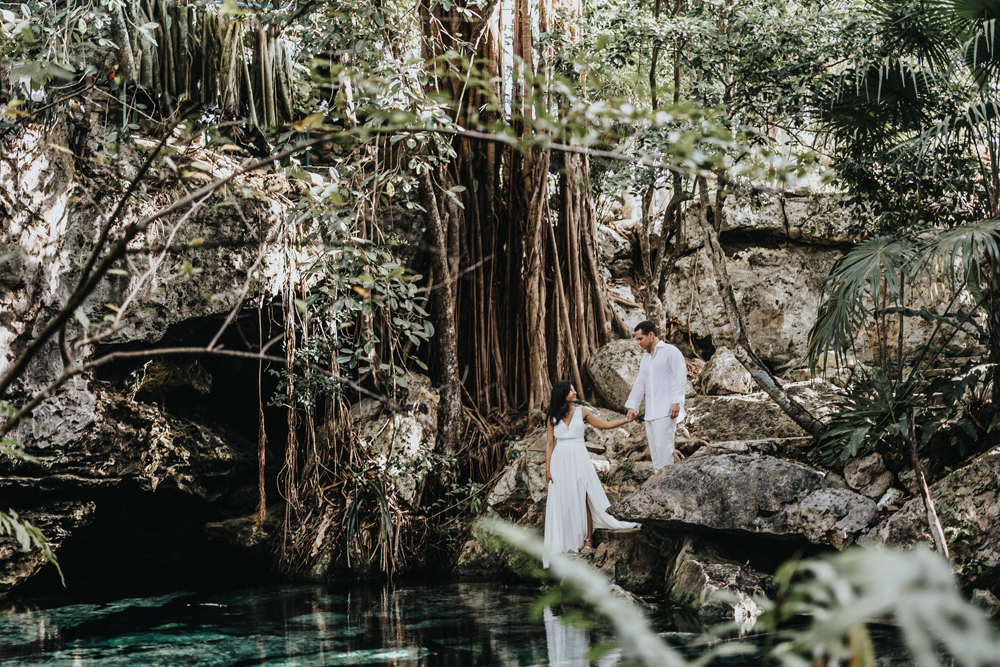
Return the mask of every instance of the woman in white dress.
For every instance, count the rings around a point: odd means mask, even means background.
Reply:
[[[593,526],[608,529],[634,529],[638,524],[619,521],[606,513],[610,503],[595,470],[585,446],[584,435],[586,424],[602,429],[618,428],[627,422],[625,418],[606,422],[586,409],[575,405],[578,396],[571,382],[563,381],[554,385],[547,420],[547,440],[545,460],[548,489],[545,518],[543,566],[548,568],[550,555],[569,551],[587,554],[591,550]]]

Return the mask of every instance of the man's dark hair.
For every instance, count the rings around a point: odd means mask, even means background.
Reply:
[[[648,321],[642,321],[635,326],[634,331],[642,331],[643,335],[647,335],[651,333],[658,336],[658,331],[656,326],[652,322]]]

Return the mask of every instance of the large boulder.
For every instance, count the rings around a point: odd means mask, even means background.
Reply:
[[[696,396],[686,401],[685,408],[687,415],[684,425],[690,432],[691,437],[710,442],[804,437],[808,434],[782,411],[780,407],[765,393],[758,392],[753,394],[725,396]],[[805,381],[786,385],[786,391],[819,418],[831,410],[832,400],[837,394],[834,387],[822,381]]]
[[[152,492],[164,488],[172,488],[205,502],[225,501],[231,495],[239,492],[252,471],[254,446],[236,434],[221,428],[210,428],[189,419],[163,412],[153,405],[132,402],[128,397],[98,384],[93,391],[95,421],[84,425],[72,441],[55,445],[43,441],[42,422],[35,421],[36,435],[29,450],[35,462],[11,462],[0,476],[0,494],[5,495],[16,490],[42,493],[53,492],[66,496],[82,493],[88,496],[96,489],[110,489],[126,484],[135,484],[141,489]],[[50,413],[46,422],[57,419]]]
[[[840,245],[855,242],[856,238],[851,234],[853,223],[851,211],[843,198],[836,197],[802,196],[773,197],[759,193],[740,193],[735,196],[727,197],[724,208],[723,231],[765,231],[778,237],[784,237],[791,240],[804,240],[819,245]]]
[[[663,585],[667,562],[672,554],[664,550],[665,545],[652,540],[646,532],[635,530],[609,532],[601,530],[595,532],[595,547],[592,558],[593,565],[602,570],[613,582],[629,592],[641,595],[655,594]]]
[[[842,200],[834,198],[797,198],[784,200],[740,195],[727,197],[720,240],[727,257],[727,270],[738,304],[744,313],[746,329],[756,354],[772,367],[786,369],[800,366],[807,353],[809,331],[814,323],[821,300],[823,282],[849,242],[850,213]],[[685,229],[689,247],[701,247],[700,251],[679,259],[669,280],[666,316],[684,324],[694,335],[709,339],[717,347],[735,345],[697,218],[702,213],[697,204],[690,207]],[[933,313],[946,310],[950,296],[926,280],[908,286],[906,306],[918,309],[925,304]],[[905,354],[912,357],[924,346],[936,323],[910,317],[903,332]],[[975,345],[973,338],[960,331],[948,344],[947,352],[958,353]],[[862,348],[861,363],[873,363],[874,344]],[[895,321],[884,334],[891,341],[897,340]]]
[[[711,395],[748,394],[756,390],[757,386],[751,375],[737,358],[732,350],[727,347],[719,347],[706,364],[699,375],[700,384],[703,394]]]
[[[754,600],[767,597],[772,593],[772,578],[769,574],[754,571],[748,564],[734,560],[723,553],[714,545],[699,537],[687,536],[666,575],[665,586],[665,597],[668,603],[679,606],[697,614],[702,624],[711,625],[727,622],[752,623],[763,611]]]
[[[868,497],[878,500],[883,496],[892,484],[895,478],[894,474],[886,469],[885,462],[880,453],[875,453],[856,459],[847,464],[844,469],[844,476],[847,483],[851,488]]]
[[[766,248],[743,244],[727,249],[727,267],[734,292],[746,320],[745,325],[752,345],[758,356],[773,367],[791,366],[806,356],[808,333],[814,322],[820,305],[821,284],[842,254],[838,249],[777,242]],[[719,295],[712,265],[707,251],[703,248],[696,253],[679,259],[669,279],[669,299],[664,303],[668,317],[687,324],[693,334],[710,339],[717,348],[734,345],[728,318]],[[688,238],[690,244],[699,242],[694,238]]]
[[[996,448],[974,460],[970,465],[955,471],[933,485],[930,489],[937,513],[949,540],[949,551],[963,582],[969,589],[980,588],[1000,591],[1000,448]],[[927,515],[922,499],[919,495],[910,501],[861,541],[862,546],[884,546],[909,548],[920,542],[934,544],[928,528]]]
[[[727,454],[716,456],[694,457],[659,471],[637,492],[620,500],[611,507],[610,513],[620,519],[648,523],[661,527],[686,530],[707,530],[744,535],[762,535],[783,539],[799,539],[840,549],[850,544],[875,521],[877,513],[874,501],[848,490],[836,488],[823,472],[809,466],[768,456],[748,454]]]
[[[624,406],[638,373],[639,365],[643,352],[634,340],[616,340],[602,347],[590,357],[589,370],[602,395],[609,403],[612,408],[620,412],[625,412]]]

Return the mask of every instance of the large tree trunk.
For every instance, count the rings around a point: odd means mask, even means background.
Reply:
[[[429,232],[432,239],[431,261],[434,274],[439,277],[432,300],[432,309],[436,324],[440,373],[438,420],[438,445],[440,451],[450,454],[456,450],[461,422],[461,383],[457,350],[457,339],[454,272],[449,260],[453,253],[449,253],[449,222],[441,213],[434,183],[428,170],[421,175],[420,190],[422,204],[426,211]]]

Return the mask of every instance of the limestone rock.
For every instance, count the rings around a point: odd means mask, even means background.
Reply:
[[[610,264],[616,259],[631,258],[632,248],[630,241],[616,230],[606,225],[597,225],[597,235],[600,254],[602,260]]]
[[[801,522],[806,538],[811,542],[817,544],[829,544],[838,549],[843,549],[854,541],[855,537],[866,531],[877,519],[878,509],[872,500],[847,489],[828,488],[819,490],[806,497],[799,505]]]
[[[630,332],[634,331],[635,326],[648,319],[643,307],[636,299],[630,288],[626,285],[607,283],[607,289],[612,307],[621,319],[626,329]]]
[[[219,429],[211,429],[187,419],[160,412],[155,406],[134,402],[121,394],[97,385],[94,392],[96,422],[85,426],[71,443],[45,447],[32,447],[27,450],[38,459],[40,466],[13,463],[0,478],[0,493],[16,488],[40,491],[76,492],[115,487],[127,481],[137,482],[141,488],[150,491],[163,487],[172,487],[206,502],[218,501],[237,489],[243,474],[251,470],[253,445],[233,433]]]
[[[756,384],[747,370],[738,360],[732,350],[726,347],[722,347],[717,349],[704,367],[699,376],[702,390],[706,395],[748,394],[756,390]]]
[[[949,550],[963,584],[970,588],[984,588],[997,590],[1000,585],[1000,448],[996,448],[979,457],[966,467],[956,470],[929,488],[940,520],[950,538]],[[920,542],[934,546],[928,529],[926,512],[922,498],[918,495],[870,533],[861,543],[866,546],[882,545],[908,548]]]
[[[520,494],[534,503],[540,503],[546,498],[548,486],[544,474],[546,431],[542,425],[527,433],[515,447],[511,462],[501,475],[500,479],[487,498],[487,505],[492,508],[499,507],[515,494]],[[644,427],[641,423],[633,422],[618,428],[603,430],[587,425],[585,429],[585,440],[599,475],[606,479],[612,474],[617,465],[616,461],[631,456],[647,447]],[[607,421],[620,418],[625,415],[604,409],[590,407],[590,411]]]
[[[351,418],[359,437],[366,447],[375,451],[381,464],[402,498],[412,505],[431,466],[427,458],[433,449],[437,432],[437,404],[431,381],[428,377],[413,372],[406,375],[405,412],[386,411],[381,409],[381,403],[372,399],[364,399],[351,407]]]
[[[843,253],[838,249],[783,244],[773,247],[727,247],[723,238],[723,245],[727,251],[727,267],[737,300],[746,318],[746,328],[755,351],[762,360],[773,366],[785,366],[804,358],[807,348],[807,338],[820,304],[820,284]],[[664,303],[668,316],[689,325],[691,333],[711,339],[716,348],[734,345],[728,321],[717,287],[710,259],[702,248],[695,254],[679,259],[668,281],[668,293],[672,296]],[[692,237],[688,243],[698,243]]]
[[[904,495],[904,492],[898,488],[890,487],[882,496],[877,503],[877,507],[879,511],[887,511],[892,506],[897,504],[901,500]]]
[[[726,454],[717,456],[694,457],[658,472],[637,492],[613,504],[610,511],[616,518],[676,529],[710,530],[738,534],[752,534],[789,539],[800,538],[841,548],[851,543],[877,515],[874,502],[850,491],[833,488],[822,472],[808,466],[768,456],[747,454]]]
[[[596,384],[615,410],[621,412],[625,411],[624,406],[638,373],[639,365],[643,352],[633,340],[617,340],[605,345],[592,355],[589,362],[589,370]]]
[[[624,531],[595,531],[595,547],[592,558],[594,566],[600,569],[611,578],[613,582],[628,591],[640,595],[654,594],[662,584],[669,555],[662,550],[661,545],[655,543],[642,531],[636,529]]]
[[[808,334],[815,320],[821,300],[821,284],[843,252],[837,245],[848,241],[849,213],[840,199],[787,199],[783,201],[733,196],[726,199],[721,242],[727,256],[727,268],[736,298],[746,318],[746,329],[754,349],[760,358],[773,367],[788,368],[799,365],[806,355]],[[697,253],[680,259],[669,279],[668,297],[665,301],[667,316],[685,324],[693,334],[710,339],[716,347],[734,345],[708,253],[703,248]],[[906,305],[917,309],[926,303],[933,312],[942,312],[947,306],[946,296],[926,281],[914,284]],[[904,348],[908,355],[916,354],[932,331],[933,324],[911,318],[904,332]],[[689,208],[688,243],[696,247],[702,242],[700,227],[692,217],[701,214],[698,205]],[[976,343],[968,336],[960,332],[949,344],[947,351],[952,354],[970,348]],[[752,230],[768,234],[770,242],[751,243],[743,236],[732,233]],[[875,346],[869,344],[859,362],[872,363],[871,351]],[[890,340],[897,340],[894,322],[886,333]]]
[[[886,471],[885,461],[879,453],[872,453],[872,454],[859,458],[853,460],[844,467],[844,475],[845,479],[852,489],[858,490],[868,485],[872,482],[882,473]]]
[[[728,454],[761,454],[783,458],[798,459],[802,454],[813,442],[812,437],[796,437],[792,438],[776,438],[756,440],[712,442],[702,445],[690,454],[690,458]],[[827,479],[835,486],[841,486],[846,488],[846,484],[838,484],[835,480],[839,479],[834,473],[826,472]]]
[[[724,222],[723,231],[766,231],[780,235],[787,235],[782,199],[765,196],[747,197],[734,196],[726,198],[724,206]]]
[[[224,540],[253,554],[260,560],[269,562],[273,557],[274,541],[278,534],[284,519],[285,503],[280,502],[267,507],[267,512],[263,524],[258,526],[256,520],[256,515],[244,516],[206,524],[206,531],[211,537]]]
[[[886,469],[885,461],[880,453],[874,453],[852,461],[844,467],[844,476],[849,486],[863,495],[873,499],[880,499],[886,492],[895,480],[895,475]]]
[[[588,448],[611,457],[619,457],[620,454],[635,451],[646,446],[646,438],[645,429],[642,423],[635,421],[613,429],[598,429],[588,424],[585,428],[585,438]],[[622,418],[624,414],[601,408],[590,407],[588,410],[605,421],[610,421]]]
[[[56,501],[41,506],[30,512],[22,512],[18,518],[29,523],[42,531],[54,551],[58,551],[59,545],[75,530],[92,522],[96,505],[93,501],[79,502]],[[40,549],[23,550],[15,536],[0,534],[0,594],[4,594],[33,575],[47,563]]]
[[[852,219],[850,211],[846,209],[842,201],[832,198],[816,198],[783,199],[782,204],[789,238],[807,240],[814,243],[829,244],[837,244],[850,243],[856,240],[850,233]]]
[[[971,600],[972,604],[982,609],[988,617],[993,618],[1000,610],[1000,600],[991,591],[984,589],[975,589],[972,593]]]
[[[13,506],[36,517],[54,516],[45,534],[60,541],[72,531],[85,530],[94,504],[121,502],[114,489],[128,485],[148,492],[171,487],[196,500],[194,504],[228,517],[251,508],[244,492],[254,480],[256,445],[224,428],[209,427],[164,412],[143,401],[163,403],[163,395],[176,389],[205,393],[213,390],[210,375],[199,362],[158,360],[149,363],[124,390],[91,374],[77,376],[35,409],[32,424],[22,424],[13,435],[39,462],[38,466],[0,460],[0,506]],[[76,171],[77,160],[63,148],[69,144],[70,128],[66,117],[57,112],[50,123],[23,128],[17,132],[16,160],[0,163],[0,190],[8,196],[0,231],[0,276],[0,375],[7,371],[27,344],[66,301],[76,284],[117,195]],[[111,305],[128,303],[128,315],[100,344],[106,346],[155,347],[165,335],[190,321],[217,326],[238,303],[250,268],[257,261],[258,243],[240,244],[241,240],[267,237],[270,227],[285,217],[281,197],[263,194],[243,200],[239,207],[209,205],[194,211],[175,240],[171,235],[176,218],[155,220],[133,244],[186,243],[195,237],[237,243],[206,244],[188,258],[192,271],[163,270],[146,273],[157,254],[134,254],[103,279],[66,326],[68,342],[84,337],[83,320],[92,323],[91,335],[102,325]],[[10,391],[19,398],[40,391],[60,375],[63,366],[58,344],[53,340],[43,347]],[[261,297],[276,294],[294,260],[276,247],[265,251],[253,289]],[[117,224],[127,225],[148,214],[176,193],[164,192],[132,201]],[[76,509],[52,511],[54,497]],[[123,146],[119,158],[127,161],[130,148]],[[0,554],[0,569],[10,565],[4,554]]]
[[[729,559],[698,538],[686,537],[673,566],[667,574],[665,592],[668,602],[688,609],[697,613],[700,621],[707,625],[736,621],[741,622],[754,620],[763,610],[751,599],[765,597],[770,593],[772,578],[767,574],[754,572],[744,565]]]
[[[502,579],[526,579],[533,578],[536,571],[541,568],[541,562],[508,545],[494,535],[475,529],[471,539],[466,542],[457,560],[452,574],[460,581],[493,580]]]
[[[155,397],[172,388],[179,387],[190,387],[201,394],[206,395],[211,391],[212,376],[197,360],[181,361],[169,358],[152,358],[131,374],[126,381],[126,392],[133,401],[140,392]]]
[[[625,588],[617,584],[611,584],[608,591],[614,596],[628,601],[642,610],[645,614],[650,614],[655,612],[657,608],[644,600]]]
[[[632,274],[634,266],[633,260],[625,258],[616,260],[609,265],[610,274],[615,278],[620,279],[626,278]]]
[[[754,394],[731,396],[697,396],[685,402],[686,419],[684,423],[693,437],[713,442],[720,441],[734,441],[802,437],[808,435],[780,409],[764,392]],[[815,407],[828,403],[834,394],[831,387],[818,383],[801,383],[787,386],[786,390],[816,414],[821,414]]]
[[[919,485],[916,478],[916,473],[911,467],[898,472],[897,476],[900,483],[912,496],[920,493]],[[931,461],[927,458],[920,458],[919,462],[925,474],[930,469]]]

